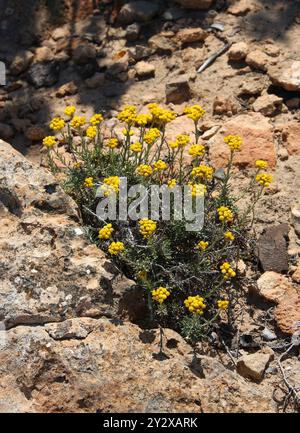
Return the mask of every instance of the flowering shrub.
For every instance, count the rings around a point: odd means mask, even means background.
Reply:
[[[108,253],[114,261],[129,277],[133,278],[144,292],[149,308],[149,321],[178,330],[189,340],[197,340],[208,334],[211,329],[221,321],[230,318],[230,313],[241,293],[242,279],[238,269],[238,260],[248,255],[250,242],[249,228],[253,222],[255,205],[265,189],[272,181],[272,176],[264,171],[267,167],[267,161],[258,160],[249,183],[242,195],[248,194],[249,206],[242,214],[237,207],[238,198],[232,195],[230,185],[234,155],[243,147],[242,137],[230,135],[223,138],[230,151],[230,158],[222,173],[217,173],[210,163],[205,145],[199,142],[201,137],[199,122],[206,112],[199,104],[185,108],[184,113],[194,121],[195,130],[193,136],[181,133],[172,141],[166,140],[166,124],[175,119],[175,112],[150,103],[148,113],[138,113],[136,106],[127,106],[117,115],[121,128],[109,130],[102,115],[97,112],[88,122],[85,117],[76,115],[76,107],[66,107],[63,118],[55,117],[49,125],[56,135],[45,137],[44,142],[49,164],[54,173],[62,172],[65,189],[78,203],[84,223],[88,230],[89,237],[102,249]],[[196,232],[187,232],[184,220],[177,220],[171,216],[170,220],[142,218],[138,221],[122,220],[117,217],[112,221],[101,221],[96,213],[97,200],[96,191],[100,189],[105,197],[120,193],[120,177],[126,177],[129,185],[141,184],[147,187],[151,184],[164,185],[171,190],[177,185],[188,185],[192,201],[200,196],[205,198],[204,226]]]

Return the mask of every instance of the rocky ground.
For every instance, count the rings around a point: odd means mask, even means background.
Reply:
[[[0,411],[123,411],[270,412],[279,410],[296,411],[295,398],[300,389],[299,338],[297,333],[300,317],[300,2],[273,0],[185,0],[144,2],[55,0],[50,2],[27,1],[25,11],[22,2],[0,0],[0,59],[7,65],[7,85],[0,88],[0,143],[0,247],[1,251],[0,319],[9,332],[1,331],[1,376]],[[245,145],[236,160],[236,190],[246,181],[251,167],[257,158],[267,159],[273,171],[276,182],[260,202],[255,229],[258,235],[259,279],[249,285],[247,304],[239,318],[239,332],[230,347],[216,336],[214,343],[193,349],[171,330],[165,330],[162,352],[159,348],[159,330],[142,330],[137,324],[143,312],[143,302],[133,282],[122,276],[100,251],[86,241],[73,201],[65,195],[55,180],[43,167],[40,141],[49,133],[48,122],[53,115],[61,114],[66,105],[75,104],[82,113],[103,112],[107,119],[113,118],[122,104],[133,103],[143,109],[150,101],[170,105],[179,115],[168,130],[169,137],[176,132],[192,132],[192,123],[181,113],[186,103],[201,103],[207,111],[202,129],[212,162],[220,167],[227,155],[222,140],[225,133],[241,134]],[[224,44],[230,44],[230,48],[200,74],[196,69]]]

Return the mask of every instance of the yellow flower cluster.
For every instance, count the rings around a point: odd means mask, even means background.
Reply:
[[[137,174],[144,177],[149,177],[153,172],[153,170],[151,166],[146,164],[142,164],[138,166],[136,170]]]
[[[169,295],[170,297],[170,292],[164,287],[158,287],[158,288],[154,290],[153,289],[151,293],[152,295],[152,299],[157,302],[158,302],[161,304],[166,300]]]
[[[109,176],[111,177],[104,178],[103,183],[105,184],[101,186],[101,190],[105,191],[104,192],[104,196],[109,196],[112,192],[117,193],[119,192],[120,178],[117,176]]]
[[[71,127],[75,128],[79,128],[85,125],[86,121],[86,118],[83,116],[74,116],[71,121],[70,123]]]
[[[64,112],[64,114],[70,117],[72,117],[76,111],[76,107],[74,106],[66,106]]]
[[[204,298],[197,295],[195,296],[189,296],[184,302],[185,307],[192,313],[202,315],[206,306],[204,303]]]
[[[255,164],[257,168],[262,169],[266,169],[268,167],[268,163],[266,161],[262,160],[256,160]]]
[[[123,110],[119,113],[117,117],[120,121],[125,123],[130,126],[134,124],[136,120],[137,115],[136,111],[136,107],[132,105],[126,105]]]
[[[219,300],[218,299],[217,304],[218,309],[223,310],[227,310],[229,305],[229,301],[225,300]]]
[[[213,176],[214,169],[211,167],[207,166],[203,164],[200,164],[198,167],[194,167],[191,173],[193,177],[199,177],[207,180],[211,180]]]
[[[93,177],[87,177],[86,179],[85,177],[84,186],[88,188],[92,188],[94,185]]]
[[[157,123],[165,124],[170,122],[176,118],[176,113],[170,110],[162,108],[158,104],[154,103],[148,104],[148,108],[153,117],[154,122]]]
[[[167,169],[168,168],[168,164],[164,161],[163,160],[159,160],[157,161],[153,164],[154,170],[155,171],[162,171]]]
[[[224,234],[224,237],[226,241],[233,241],[235,238],[234,234],[230,231],[226,231]]]
[[[153,233],[156,230],[157,224],[155,221],[148,219],[144,218],[144,219],[139,220],[138,225],[139,223],[139,231],[140,233],[143,237],[148,239]]]
[[[43,140],[43,145],[49,148],[50,148],[56,145],[57,144],[57,140],[55,136],[46,136]]]
[[[199,105],[192,105],[194,106],[189,106],[184,109],[183,113],[187,115],[187,117],[195,121],[196,122],[205,115],[206,111]]]
[[[199,241],[196,248],[204,251],[205,250],[206,250],[209,244],[209,242],[201,240],[202,241]]]
[[[80,169],[82,166],[83,165],[82,162],[78,161],[79,162],[74,163],[73,168]]]
[[[231,210],[227,207],[226,206],[222,206],[218,208],[219,220],[223,222],[223,221],[230,222],[233,220],[233,214]]]
[[[113,149],[117,147],[118,145],[118,139],[116,138],[111,138],[107,141],[106,145],[108,148]]]
[[[170,189],[174,187],[174,185],[175,187],[177,183],[176,179],[171,179],[167,181],[167,184]]]
[[[273,178],[271,174],[265,173],[261,173],[256,175],[256,181],[264,187],[269,187],[273,180]]]
[[[89,126],[86,131],[86,135],[88,138],[93,139],[95,138],[97,134],[97,130],[96,126]]]
[[[114,230],[111,223],[108,223],[110,224],[106,224],[103,228],[102,227],[99,231],[98,237],[101,239],[109,239],[114,231]]]
[[[136,114],[135,123],[138,126],[146,126],[152,119],[152,118],[151,114],[147,113],[147,114],[142,113],[137,115]]]
[[[113,242],[109,245],[108,250],[108,252],[113,255],[117,255],[125,250],[125,247],[123,242]]]
[[[142,150],[142,144],[139,142],[137,142],[130,145],[130,150],[135,153],[140,153]]]
[[[190,182],[188,184],[190,188],[190,190],[192,197],[204,196],[207,191],[207,189],[205,185],[203,184],[198,184]]]
[[[190,141],[190,139],[189,135],[185,134],[179,134],[176,138],[176,142],[178,145],[178,147],[183,147],[187,145]]]
[[[197,144],[193,144],[189,149],[189,154],[194,158],[198,157],[202,157],[204,155],[205,151],[205,147],[202,145]]]
[[[65,125],[65,121],[62,119],[58,117],[56,117],[52,119],[49,126],[50,126],[51,129],[55,130],[59,130],[63,129]]]
[[[144,135],[144,140],[148,145],[152,145],[160,136],[160,132],[159,129],[155,128],[150,128]]]
[[[134,135],[134,131],[133,131],[129,129],[125,128],[122,130],[122,134],[125,136],[130,136]]]
[[[226,262],[225,262],[220,266],[220,269],[223,275],[225,281],[226,279],[232,278],[236,276],[236,272],[231,268],[230,263]]]
[[[224,141],[229,147],[232,152],[237,151],[239,151],[242,145],[242,138],[239,136],[231,135],[227,135],[229,136],[224,137]]]
[[[103,121],[103,117],[102,114],[98,113],[96,113],[91,117],[90,122],[90,124],[94,126],[98,125],[99,124]]]

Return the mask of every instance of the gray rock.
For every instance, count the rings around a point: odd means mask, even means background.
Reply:
[[[84,65],[90,61],[91,59],[95,59],[96,55],[96,51],[94,47],[90,44],[82,44],[84,45],[79,45],[74,49],[73,54],[73,61],[78,65]]]
[[[13,75],[18,75],[27,70],[31,63],[34,57],[34,54],[30,51],[24,51],[22,52],[17,54],[13,60],[10,66],[10,73]]]
[[[166,102],[169,103],[179,104],[183,102],[187,101],[191,98],[191,94],[188,77],[185,74],[174,79],[168,83],[166,85]]]
[[[176,0],[177,4],[178,3],[185,8],[194,9],[206,10],[210,8],[212,5],[214,0]]]
[[[151,2],[147,1],[133,1],[124,5],[121,9],[118,16],[118,22],[122,24],[131,24],[135,22],[146,22],[150,20],[158,14],[159,10],[159,5],[151,0]]]
[[[288,257],[287,250],[287,238],[289,230],[288,224],[279,224],[281,225],[271,227],[264,230],[258,241],[258,255],[260,263],[264,271],[274,271],[279,273],[288,271],[289,267]]]
[[[134,41],[138,39],[140,33],[141,27],[138,23],[135,23],[128,25],[126,29],[126,39],[129,41]]]
[[[42,62],[34,63],[30,68],[28,72],[28,79],[36,88],[45,87],[49,87],[56,83],[59,79],[60,68],[58,63],[54,61],[49,62]]]
[[[0,123],[0,138],[5,139],[9,139],[13,137],[14,136],[14,132],[13,128],[9,125],[4,123]]]
[[[277,339],[276,333],[275,335],[271,330],[267,329],[269,328],[264,328],[261,334],[263,339],[264,339],[268,341],[272,341]]]

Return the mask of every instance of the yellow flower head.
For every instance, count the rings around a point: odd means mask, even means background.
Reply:
[[[175,149],[179,147],[179,143],[176,141],[172,141],[168,142],[168,144],[171,149]]]
[[[135,122],[136,125],[139,126],[146,126],[152,119],[152,115],[148,113],[146,114],[143,113],[141,114],[136,115]]]
[[[199,177],[206,180],[211,180],[213,176],[214,169],[211,167],[204,165],[205,164],[201,164],[197,167],[194,167],[192,170],[191,175],[196,178]]]
[[[197,144],[193,144],[189,149],[189,154],[194,158],[199,157],[203,157],[205,152],[205,147],[202,145]]]
[[[142,144],[139,142],[137,142],[130,145],[130,150],[135,153],[140,153],[142,150]]]
[[[225,240],[231,242],[229,241],[234,241],[235,237],[233,233],[230,231],[226,231],[224,234],[224,238]]]
[[[99,239],[109,239],[114,231],[114,230],[111,223],[110,223],[108,224],[107,224],[102,228],[99,230],[99,234],[98,235]]]
[[[225,300],[219,300],[218,299],[217,304],[218,309],[223,310],[227,310],[229,305],[229,301]]]
[[[256,160],[255,164],[257,168],[261,169],[265,169],[269,166],[268,165],[267,161],[261,160]]]
[[[43,140],[43,145],[49,148],[50,148],[56,145],[57,144],[57,140],[55,136],[46,136]]]
[[[223,221],[227,222],[231,222],[233,219],[233,214],[231,210],[227,207],[226,206],[222,206],[218,208],[219,220],[223,222]]]
[[[207,189],[205,185],[203,184],[198,184],[190,182],[189,181],[188,185],[190,188],[190,190],[192,197],[204,196],[207,191]]]
[[[175,185],[176,187],[177,182],[176,179],[171,179],[167,181],[167,184],[170,189],[172,189]]]
[[[122,134],[125,136],[132,136],[134,135],[134,131],[126,128],[125,127],[122,131]]]
[[[154,169],[154,171],[162,171],[167,169],[168,168],[168,164],[162,160],[160,160],[156,161],[153,165]]]
[[[157,302],[161,304],[166,300],[169,295],[170,297],[170,292],[164,287],[158,287],[158,288],[154,290],[153,289],[151,293],[152,295],[152,299]]]
[[[185,134],[179,134],[176,138],[176,142],[177,142],[179,147],[183,147],[187,145],[190,141],[190,139],[189,135]]]
[[[64,114],[70,117],[72,117],[76,111],[76,107],[74,106],[66,106],[64,112]]]
[[[195,296],[189,296],[184,302],[185,307],[192,313],[202,315],[206,306],[204,303],[204,298],[197,295]]]
[[[165,125],[165,124],[170,122],[176,118],[176,113],[170,110],[162,108],[155,103],[148,104],[148,108],[153,117],[154,124],[155,123]]]
[[[75,163],[74,162],[73,168],[78,169],[80,169],[82,167],[83,163],[79,161]]]
[[[224,262],[220,267],[220,269],[223,275],[224,280],[226,280],[230,278],[232,278],[236,276],[236,272],[232,269],[230,263],[228,262]]]
[[[271,174],[265,173],[261,173],[256,175],[256,181],[264,187],[269,187],[273,180],[273,178]]]
[[[224,136],[224,141],[229,147],[232,152],[237,151],[239,151],[243,143],[241,137],[237,135],[238,136],[233,135],[229,135],[225,137]]]
[[[96,126],[89,126],[86,131],[86,135],[88,138],[93,139],[95,138],[97,134],[97,130]]]
[[[70,123],[71,127],[75,128],[79,128],[85,125],[86,121],[86,118],[83,116],[74,116],[71,121]]]
[[[125,123],[129,126],[133,125],[135,123],[137,115],[136,111],[136,107],[132,105],[127,105],[129,106],[125,106],[123,110],[119,113],[117,117],[120,121]]]
[[[56,117],[52,119],[49,126],[50,126],[51,129],[55,130],[59,130],[63,129],[65,125],[65,121],[62,119],[58,117]]]
[[[84,186],[88,188],[92,188],[94,185],[93,177],[87,177],[86,179],[85,177]]]
[[[160,136],[160,132],[159,129],[155,128],[150,128],[144,135],[144,140],[148,145],[152,145]]]
[[[111,138],[106,142],[106,146],[111,149],[113,149],[117,147],[118,147],[118,139],[116,138]]]
[[[123,242],[113,242],[109,245],[108,250],[108,252],[112,255],[117,255],[125,250],[125,247]]]
[[[195,121],[193,122],[198,122],[200,118],[201,118],[205,115],[206,111],[199,105],[194,105],[192,106],[186,106],[183,112],[187,115],[187,117],[193,120]]]
[[[93,126],[95,126],[99,124],[103,121],[103,117],[102,114],[98,113],[97,113],[93,115],[90,120],[90,124]]]
[[[111,176],[103,179],[103,186],[102,184],[101,189],[104,193],[104,197],[105,195],[106,197],[113,193],[119,193],[120,179],[118,176]]]
[[[155,221],[148,219],[145,218],[138,221],[139,227],[139,231],[142,236],[147,239],[150,238],[154,231],[156,230],[157,224]]]
[[[200,240],[202,241],[199,241],[196,247],[198,249],[202,250],[202,251],[206,250],[209,244],[209,242],[207,241]]]
[[[146,164],[142,164],[138,166],[136,170],[137,174],[144,177],[149,177],[153,172],[153,170],[151,166]]]

